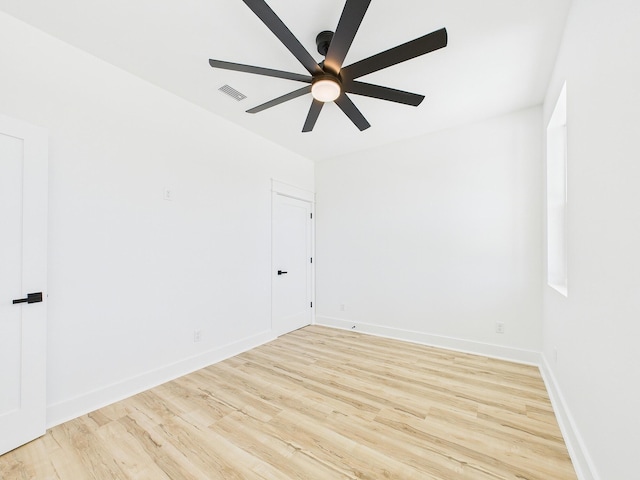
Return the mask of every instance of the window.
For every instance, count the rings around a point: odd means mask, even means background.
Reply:
[[[567,297],[567,250],[566,227],[567,193],[567,121],[566,82],[562,89],[547,127],[547,266],[547,284]]]

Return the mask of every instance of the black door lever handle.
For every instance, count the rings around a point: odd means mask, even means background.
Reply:
[[[287,274],[288,272],[286,271],[278,270],[277,274],[280,275]]]
[[[15,299],[13,300],[13,304],[25,303],[31,304],[32,303],[38,303],[43,301],[42,292],[38,292],[36,293],[29,293],[26,298],[19,299]]]

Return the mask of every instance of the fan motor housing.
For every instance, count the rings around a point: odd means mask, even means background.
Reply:
[[[317,50],[321,55],[326,56],[332,39],[335,32],[329,31],[322,31],[317,35],[316,40]]]

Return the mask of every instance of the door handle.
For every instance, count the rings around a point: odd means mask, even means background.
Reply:
[[[287,274],[288,272],[286,271],[278,270],[277,273],[279,275]]]
[[[15,299],[13,300],[13,304],[25,303],[31,304],[32,303],[38,303],[43,301],[42,292],[38,292],[36,293],[29,293],[26,298],[19,299]]]

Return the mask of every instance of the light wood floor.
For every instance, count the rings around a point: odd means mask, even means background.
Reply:
[[[288,334],[268,344],[51,429],[44,437],[0,457],[0,479],[81,479],[278,479],[419,479],[424,480],[487,479],[576,479],[538,368],[363,335],[357,333],[312,326]]]

